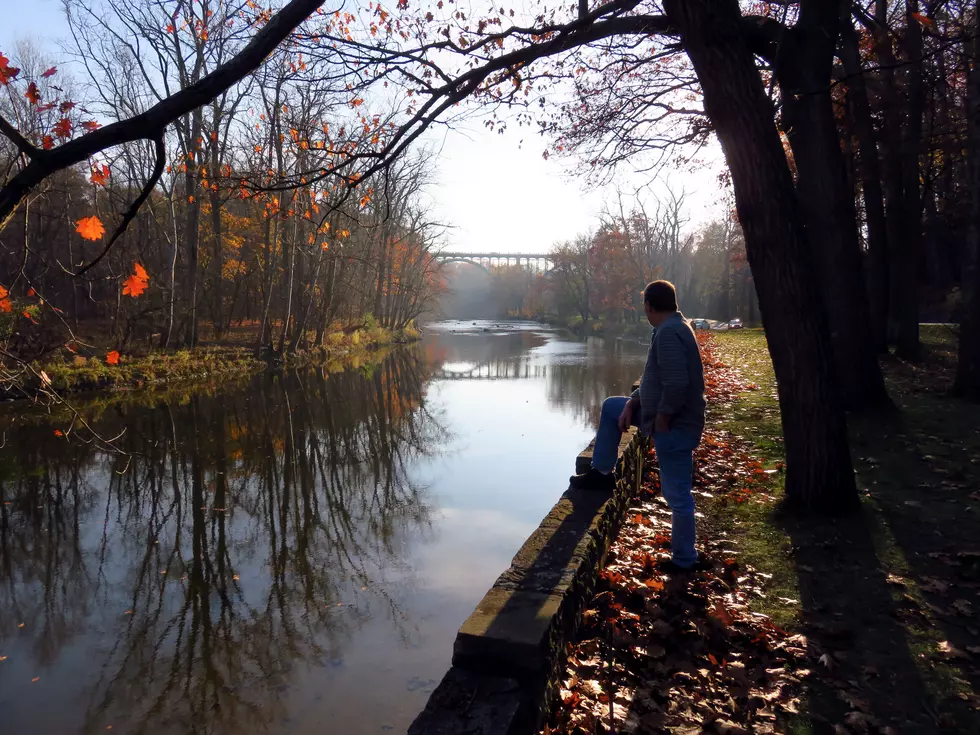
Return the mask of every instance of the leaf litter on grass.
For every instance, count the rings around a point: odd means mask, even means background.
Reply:
[[[689,575],[675,576],[662,571],[662,562],[670,558],[670,512],[659,492],[659,479],[652,453],[641,491],[607,557],[607,562],[570,653],[560,694],[544,733],[578,735],[608,733],[704,733],[725,734],[812,731],[848,734],[895,735],[899,732],[870,704],[862,684],[888,674],[868,665],[855,677],[846,642],[835,644],[833,621],[809,621],[804,634],[785,629],[757,610],[771,593],[783,605],[799,609],[799,601],[766,591],[770,576],[741,561],[738,550],[722,531],[698,524],[708,568]],[[784,468],[777,461],[763,462],[755,454],[755,443],[722,428],[726,414],[747,393],[760,389],[714,356],[712,336],[699,335],[705,365],[710,417],[704,440],[695,455],[695,493],[722,504],[773,504],[773,476]],[[832,692],[842,707],[832,721],[808,708],[805,700],[817,685]],[[965,663],[976,651],[948,643],[937,648],[935,655]],[[895,573],[887,582],[896,590],[906,589],[907,579]],[[973,611],[968,602],[950,610],[961,617]],[[936,592],[946,583],[936,580]]]
[[[671,512],[660,494],[655,454],[651,452],[641,491],[606,559],[596,594],[585,613],[576,643],[572,646],[558,704],[543,733],[714,733],[721,735],[782,732],[782,724],[797,714],[804,681],[814,674],[818,663],[806,638],[778,627],[769,617],[751,610],[750,597],[764,595],[765,576],[740,563],[730,540],[719,534],[703,541],[708,568],[689,575],[672,575],[662,569],[670,555]],[[748,442],[711,426],[696,454],[695,491],[706,497],[720,497],[737,503],[768,501],[769,474],[782,468],[767,468],[751,454]],[[713,410],[732,406],[741,392],[752,387],[714,356],[710,336],[698,334],[706,370],[706,393]]]

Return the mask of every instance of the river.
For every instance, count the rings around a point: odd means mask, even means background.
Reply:
[[[328,374],[323,371],[263,375],[213,388],[90,401],[75,421],[7,406],[0,416],[5,427],[0,468],[0,732],[7,734],[141,733],[249,735],[253,733],[403,733],[449,666],[455,632],[565,488],[577,454],[591,437],[603,396],[624,392],[641,371],[646,347],[633,341],[576,340],[545,326],[523,322],[442,322],[428,325],[421,344],[394,349],[381,363]]]

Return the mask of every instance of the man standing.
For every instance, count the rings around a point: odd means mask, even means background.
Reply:
[[[675,288],[669,281],[658,280],[649,284],[644,291],[644,311],[654,330],[640,386],[630,397],[609,397],[603,403],[594,449],[592,467],[587,473],[571,476],[570,483],[573,488],[612,489],[615,484],[614,472],[621,434],[634,424],[645,436],[652,436],[659,464],[662,493],[672,511],[672,567],[676,570],[692,569],[698,562],[695,541],[694,501],[692,496],[693,452],[700,442],[705,420],[704,379],[702,362],[694,333],[677,306]]]

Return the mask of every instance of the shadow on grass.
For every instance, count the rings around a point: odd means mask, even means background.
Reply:
[[[833,732],[833,724],[844,722],[860,733],[890,726],[903,733],[980,733],[980,717],[956,696],[961,689],[953,669],[937,658],[936,631],[922,610],[921,602],[910,588],[914,584],[897,572],[904,571],[895,557],[902,552],[875,510],[866,503],[859,512],[843,518],[800,518],[780,509],[772,519],[791,539],[800,595],[800,626],[818,663],[816,675],[810,679],[807,709],[812,733]]]

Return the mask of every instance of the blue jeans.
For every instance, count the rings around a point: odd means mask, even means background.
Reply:
[[[693,451],[700,442],[700,432],[682,429],[672,429],[667,432],[654,434],[654,446],[656,450],[660,472],[662,494],[672,511],[672,559],[678,566],[685,567],[691,566],[699,560],[695,547],[696,529],[692,491],[693,469]],[[618,420],[629,398],[624,396],[609,397],[603,403],[594,449],[592,466],[600,472],[607,473],[612,472],[616,465],[618,449],[622,434],[619,429]],[[632,425],[637,425],[640,417],[634,413]]]

